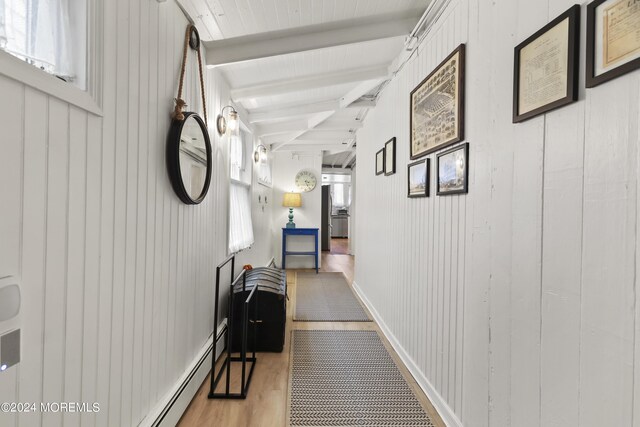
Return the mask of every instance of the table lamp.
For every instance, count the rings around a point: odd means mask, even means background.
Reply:
[[[295,228],[296,226],[293,220],[293,207],[301,207],[302,203],[301,202],[301,194],[299,193],[287,192],[289,193],[284,193],[282,207],[289,207],[289,221],[286,225],[286,228]]]

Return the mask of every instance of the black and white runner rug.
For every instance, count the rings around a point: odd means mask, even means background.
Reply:
[[[344,275],[338,272],[305,273],[297,273],[295,310],[293,318],[296,321],[349,321],[366,322],[371,320],[349,286]]]
[[[320,330],[293,330],[292,334],[291,367],[289,386],[288,418],[290,427],[347,426],[423,426],[430,427],[434,425],[407,383],[375,331]]]

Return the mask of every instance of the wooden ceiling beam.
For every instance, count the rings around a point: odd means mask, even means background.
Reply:
[[[342,164],[342,167],[343,169],[347,167],[355,156],[356,156],[356,150],[354,149],[352,149],[350,153]]]
[[[247,100],[297,92],[303,90],[316,89],[334,86],[347,83],[366,81],[376,81],[380,82],[389,75],[388,64],[352,69],[328,73],[322,73],[291,79],[284,79],[237,88],[231,90],[231,98],[236,102],[242,102]]]
[[[418,10],[411,10],[397,13],[337,21],[276,31],[205,42],[207,66],[215,66],[276,56],[326,48],[408,35],[413,29],[421,17],[422,11]]]
[[[329,131],[318,131],[314,128],[310,128],[305,134],[298,137],[293,141],[319,140],[333,140],[342,141],[348,139],[354,138],[355,134],[347,130]]]
[[[252,123],[256,123],[289,119],[302,118],[314,114],[330,111],[335,111],[338,105],[338,101],[329,101],[327,102],[323,102],[311,104],[302,104],[276,109],[271,109],[264,111],[255,111],[249,114],[249,121]]]
[[[255,129],[257,136],[262,137],[291,133],[307,129],[308,125],[308,120],[300,119],[281,122],[264,122],[257,124]],[[344,118],[344,119],[330,118],[318,125],[312,130],[322,132],[354,130],[362,128],[364,122],[357,120]]]
[[[282,146],[280,151],[327,151],[333,154],[342,152],[346,151],[344,146],[340,144],[288,144],[283,146]]]

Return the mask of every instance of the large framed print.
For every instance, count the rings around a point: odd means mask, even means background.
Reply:
[[[640,67],[640,0],[595,0],[587,6],[587,52],[586,75],[586,87],[591,88],[627,73]]]
[[[384,166],[385,177],[396,173],[396,138],[394,137],[385,143],[384,150],[384,161],[385,167]]]
[[[413,90],[410,95],[410,158],[415,159],[460,141],[464,139],[464,91],[465,45],[461,44],[420,83]]]
[[[468,170],[469,144],[466,143],[455,147],[445,152],[438,154],[437,159],[437,195],[448,195],[468,193]]]
[[[407,197],[412,198],[429,197],[430,179],[430,159],[426,158],[410,164],[407,166],[408,184],[408,192]]]
[[[578,97],[579,43],[580,5],[575,5],[569,9],[516,47],[514,51],[514,83],[513,106],[513,122],[518,123],[576,101]]]
[[[384,156],[385,152],[384,148],[381,148],[376,154],[376,175],[380,175],[384,173],[385,164],[385,160]]]

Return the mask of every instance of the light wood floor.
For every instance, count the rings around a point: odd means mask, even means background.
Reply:
[[[330,244],[331,244],[330,249],[331,247],[330,254],[349,254],[349,238],[332,238]]]
[[[444,425],[430,402],[400,361],[397,355],[386,340],[375,322],[293,322],[292,317],[294,310],[296,290],[296,270],[288,270],[288,291],[290,299],[287,309],[286,338],[284,351],[280,353],[258,353],[258,359],[246,400],[209,400],[207,397],[210,385],[209,377],[201,386],[180,421],[179,426],[272,427],[283,427],[287,425],[286,421],[290,349],[290,331],[294,329],[319,329],[330,330],[334,329],[365,330],[374,330],[378,331],[385,345],[395,360],[403,374],[436,425],[440,427]],[[321,271],[343,272],[351,285],[353,280],[354,270],[354,257],[347,255],[339,255],[323,253]],[[239,387],[239,375],[235,376],[231,386]],[[240,369],[238,363],[238,367],[234,367],[236,374]]]

